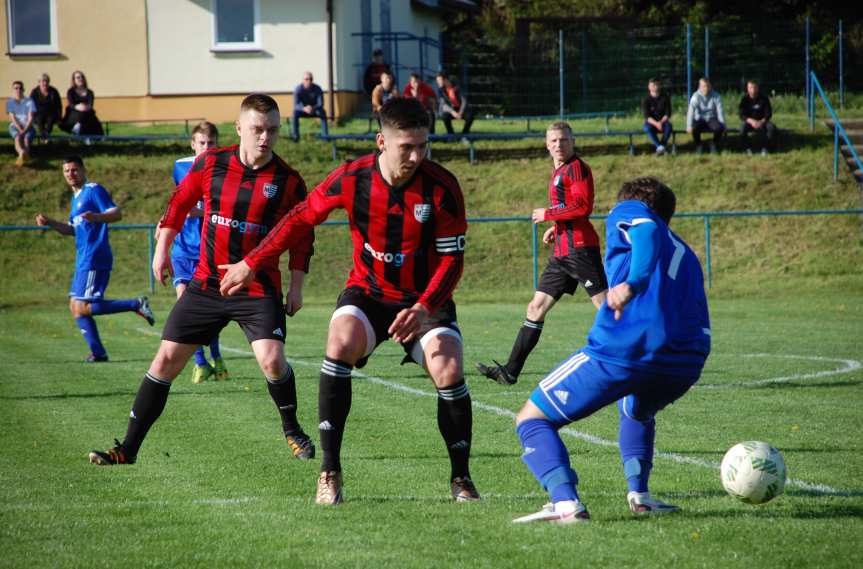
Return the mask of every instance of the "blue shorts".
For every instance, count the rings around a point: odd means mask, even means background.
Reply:
[[[576,352],[545,377],[530,396],[530,400],[555,424],[564,425],[586,417],[608,405],[622,399],[621,410],[632,418],[641,421],[649,420],[659,411],[685,394],[700,378],[700,371],[689,376],[680,376],[625,368],[594,359],[583,352]]]
[[[9,127],[9,131],[10,135],[13,139],[18,136],[20,131],[16,125],[10,122]],[[35,131],[32,126],[25,132],[25,138],[31,142],[35,135]]]
[[[186,285],[192,280],[198,263],[198,259],[179,256],[172,256],[172,264],[174,275],[172,284],[175,288],[181,284]]]
[[[103,299],[105,291],[109,282],[111,269],[83,269],[75,272],[69,293],[69,297],[78,300],[90,302]]]

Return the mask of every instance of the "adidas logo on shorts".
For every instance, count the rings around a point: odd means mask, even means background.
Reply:
[[[278,328],[272,331],[273,335],[279,336],[280,337],[284,337],[283,333],[281,329],[282,328]]]
[[[569,394],[567,391],[561,390],[556,390],[555,392],[554,390],[554,395],[562,402],[560,403],[566,404]]]

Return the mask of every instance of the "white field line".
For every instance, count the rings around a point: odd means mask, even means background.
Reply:
[[[437,394],[412,387],[364,373],[355,369],[352,373],[353,376],[394,390],[418,396],[437,397]],[[826,485],[788,478],[786,484],[817,494],[837,496],[849,496],[850,492]],[[782,378],[772,378],[771,382],[787,381],[812,377],[821,377],[838,373],[845,373],[861,368],[861,363],[854,360],[839,360],[831,358],[800,356],[774,356],[830,361],[853,362],[857,366],[850,369],[842,368],[835,370]],[[654,455],[678,463],[719,470],[721,463],[673,453],[656,450]],[[617,442],[585,433],[570,427],[564,427],[559,431],[566,435],[594,445],[610,447],[619,447]],[[473,400],[472,407],[514,420],[517,414],[510,410]],[[254,357],[253,351],[221,346],[221,351],[247,356]],[[305,367],[319,367],[321,363],[288,358],[290,364]],[[137,327],[137,331],[149,336],[161,336],[159,332]],[[752,354],[745,357],[771,357],[771,354]]]

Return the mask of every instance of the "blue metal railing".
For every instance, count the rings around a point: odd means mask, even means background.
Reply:
[[[702,218],[704,228],[704,264],[708,288],[712,287],[713,270],[712,266],[713,262],[711,239],[711,219],[717,218],[776,217],[799,216],[851,215],[863,215],[863,208],[859,209],[829,210],[800,210],[758,211],[752,212],[736,211],[683,212],[674,214],[676,219],[687,218]],[[539,226],[532,224],[529,216],[510,216],[508,217],[477,217],[468,219],[468,223],[485,223],[524,222],[531,223],[532,242],[532,260],[534,289],[539,285]],[[147,230],[148,261],[147,268],[149,286],[151,292],[155,290],[155,277],[150,269],[154,252],[154,244],[153,233],[156,226],[151,224],[112,225],[111,231],[136,230]],[[0,232],[25,231],[48,231],[50,227],[32,226],[0,226]],[[347,225],[347,221],[339,220],[337,221],[326,221],[321,225]],[[593,215],[590,220],[604,220],[608,215]]]
[[[847,146],[855,162],[857,169],[863,170],[863,164],[839,119],[814,72],[810,72],[810,89],[813,93],[810,100],[809,111],[810,130],[814,131],[815,125],[815,97],[814,92],[816,91],[829,113],[834,123],[834,180],[838,180],[839,170],[839,161],[840,149],[839,139],[840,135]]]

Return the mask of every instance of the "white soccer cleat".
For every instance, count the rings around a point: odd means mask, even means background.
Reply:
[[[569,500],[546,505],[538,512],[514,519],[512,523],[547,522],[562,524],[562,525],[589,521],[590,516],[585,506],[579,501]]]
[[[679,511],[679,507],[654,498],[647,492],[642,493],[636,492],[629,492],[627,495],[627,501],[631,511],[636,514],[649,514],[654,515],[659,514],[670,513]]]

